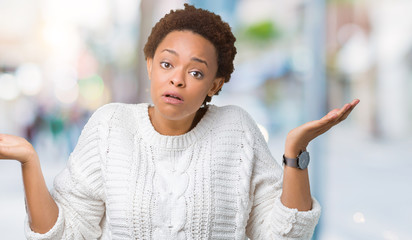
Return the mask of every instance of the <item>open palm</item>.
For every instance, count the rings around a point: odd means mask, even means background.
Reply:
[[[326,115],[320,119],[308,122],[290,131],[287,136],[285,148],[286,148],[286,152],[294,152],[295,157],[297,155],[296,151],[302,150],[306,149],[306,148],[310,141],[311,141],[320,135],[326,132],[334,126],[346,119],[351,112],[360,101],[357,98],[350,103],[346,104],[342,108],[333,109]]]
[[[25,139],[24,138],[12,135],[4,134],[0,134],[0,159],[11,159],[20,161],[23,164],[31,158],[35,156],[36,154],[31,144]]]

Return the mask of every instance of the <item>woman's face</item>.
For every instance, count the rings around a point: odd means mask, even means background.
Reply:
[[[147,66],[149,77],[151,81],[151,97],[157,111],[164,117],[170,120],[182,120],[188,117],[193,117],[201,106],[204,100],[207,95],[212,96],[223,84],[223,78],[215,78],[217,70],[217,54],[214,45],[209,41],[200,35],[189,31],[173,31],[167,35],[158,46],[152,59],[147,59]]]

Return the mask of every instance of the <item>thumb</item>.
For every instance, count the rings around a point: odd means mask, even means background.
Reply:
[[[335,119],[337,116],[338,118],[338,113],[340,109],[336,108],[337,109],[334,109],[329,112],[323,117],[319,120],[325,120],[327,121]]]

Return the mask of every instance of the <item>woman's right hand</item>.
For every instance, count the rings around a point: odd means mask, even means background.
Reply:
[[[18,160],[23,165],[34,159],[38,159],[37,154],[32,145],[24,138],[12,135],[4,134],[0,134],[0,159],[9,159]]]

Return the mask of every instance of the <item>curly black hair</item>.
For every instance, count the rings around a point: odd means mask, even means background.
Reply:
[[[168,34],[173,31],[180,31],[189,30],[202,36],[211,42],[216,49],[218,60],[218,67],[216,75],[217,78],[223,77],[225,83],[229,81],[234,68],[233,61],[237,52],[234,44],[236,39],[231,31],[229,24],[223,21],[220,16],[206,10],[198,8],[188,4],[184,4],[184,9],[172,10],[156,23],[151,32],[145,45],[144,49],[145,59],[153,58],[157,47],[166,36]],[[207,96],[202,105],[204,105],[211,101],[211,97]],[[215,94],[216,96],[220,92],[220,88]]]

